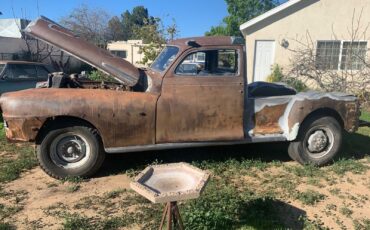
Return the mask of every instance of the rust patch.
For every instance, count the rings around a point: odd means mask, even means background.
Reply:
[[[253,130],[254,135],[255,134],[263,134],[261,135],[270,134],[282,134],[283,132],[282,128],[280,127],[279,122],[280,117],[282,117],[288,104],[289,103],[284,104],[272,106],[268,106],[264,107],[260,112],[255,113],[254,118],[255,126]]]
[[[8,118],[4,117],[4,121],[5,120],[7,124],[6,131],[6,136],[8,140],[13,141],[34,141],[36,137],[39,130],[45,121],[45,119],[31,118]]]
[[[344,124],[344,129],[349,132],[353,132],[357,130],[358,124],[359,112],[358,101],[349,101],[351,102],[346,101],[334,100],[328,97],[324,97],[317,100],[306,99],[302,101],[296,101],[292,108],[288,118],[289,130],[293,127],[295,123],[302,123],[307,116],[311,113],[319,109],[331,109],[337,112],[341,118]]]

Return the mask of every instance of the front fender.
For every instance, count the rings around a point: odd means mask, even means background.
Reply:
[[[93,89],[34,89],[5,94],[0,98],[1,107],[3,112],[3,116],[8,125],[7,131],[8,137],[13,140],[33,141],[46,119],[54,117],[67,116],[79,118],[87,121],[97,128],[102,138],[105,148],[118,147],[146,144],[154,144],[155,140],[155,107],[158,96],[150,93],[141,93]]]

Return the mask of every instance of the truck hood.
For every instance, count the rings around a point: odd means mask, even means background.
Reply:
[[[49,44],[57,47],[75,57],[114,77],[117,80],[129,86],[134,86],[138,81],[140,74],[139,70],[135,66],[121,58],[117,57],[106,50],[98,47],[79,37],[69,30],[59,25],[46,17],[42,16],[36,20],[31,22],[24,31],[28,34]]]

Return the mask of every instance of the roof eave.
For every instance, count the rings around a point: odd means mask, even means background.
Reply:
[[[246,30],[252,26],[274,15],[296,4],[304,0],[290,0],[286,2],[254,18],[242,24],[239,28],[243,35],[245,36],[246,34]]]

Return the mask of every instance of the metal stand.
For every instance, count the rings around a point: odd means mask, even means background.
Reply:
[[[182,221],[177,204],[176,200],[175,202],[168,202],[165,206],[163,213],[159,230],[161,230],[163,229],[166,217],[167,215],[167,228],[168,230],[172,230],[172,227],[176,228],[176,226],[178,226],[180,230],[184,230],[183,222]]]

